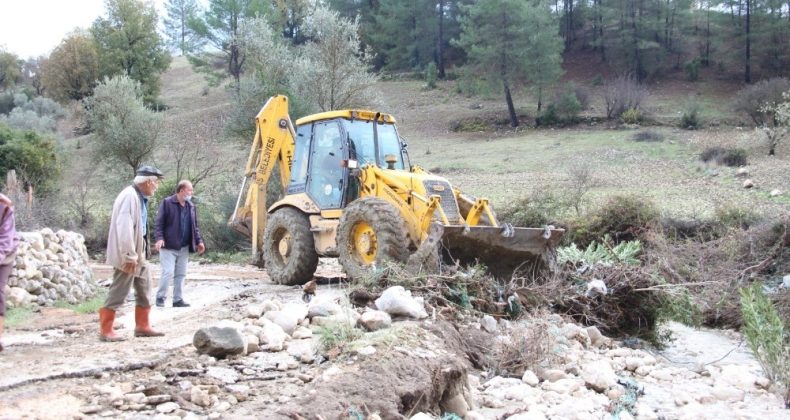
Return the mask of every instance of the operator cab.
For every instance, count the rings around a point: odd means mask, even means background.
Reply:
[[[395,126],[395,119],[390,115],[365,111],[357,111],[345,110],[328,112],[312,115],[296,121],[296,133],[293,165],[287,194],[306,192],[322,210],[341,208],[358,197],[359,189],[357,177],[349,177],[349,163],[354,167],[361,167],[368,164],[376,165],[384,169],[405,170],[409,168],[405,146],[400,137]]]

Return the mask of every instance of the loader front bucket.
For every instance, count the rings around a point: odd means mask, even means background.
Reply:
[[[443,227],[442,243],[444,254],[454,260],[459,260],[465,264],[472,264],[478,261],[483,263],[495,277],[510,278],[517,271],[524,274],[543,268],[553,269],[555,256],[555,250],[565,232],[565,229],[545,228],[521,228],[506,226],[502,227],[449,225]]]

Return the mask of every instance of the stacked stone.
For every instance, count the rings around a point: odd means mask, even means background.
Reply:
[[[92,298],[96,295],[98,287],[88,263],[88,257],[83,236],[79,233],[62,230],[54,232],[47,227],[37,232],[18,232],[21,239],[17,252],[14,269],[12,271],[5,289],[7,307],[12,308],[34,304],[41,305],[51,305],[58,300],[73,304]]]

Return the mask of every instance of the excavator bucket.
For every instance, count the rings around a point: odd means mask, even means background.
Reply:
[[[442,244],[445,256],[466,264],[483,263],[493,275],[502,278],[510,278],[515,272],[526,273],[542,268],[554,269],[555,259],[555,250],[566,230],[549,227],[545,228],[523,228],[506,225],[502,227],[450,225],[443,227]]]

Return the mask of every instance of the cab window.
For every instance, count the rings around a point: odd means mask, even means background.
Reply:
[[[291,177],[288,190],[291,193],[304,191],[304,184],[306,183],[308,170],[308,162],[312,129],[312,124],[306,124],[297,127],[296,132],[294,158],[291,173]]]

